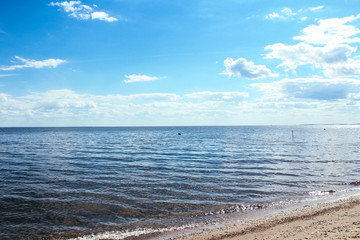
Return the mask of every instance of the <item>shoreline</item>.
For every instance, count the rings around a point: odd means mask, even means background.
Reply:
[[[311,206],[306,205],[295,210],[283,211],[267,216],[249,220],[245,219],[221,226],[216,226],[193,231],[188,231],[167,233],[151,238],[146,238],[151,240],[158,239],[187,240],[220,240],[265,239],[360,239],[360,195],[344,199],[321,203]]]
[[[113,231],[72,238],[74,240],[118,240],[122,239],[127,240],[260,240],[285,239],[289,240],[302,239],[360,239],[360,194],[359,189],[354,189],[342,194],[335,193],[312,200],[300,201],[296,204],[278,206],[250,211],[240,215],[235,214],[231,217],[222,219],[224,221],[209,222],[200,225],[194,224],[184,225],[181,227],[137,229],[132,231]]]

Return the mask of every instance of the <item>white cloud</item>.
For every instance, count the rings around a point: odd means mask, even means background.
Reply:
[[[158,101],[176,101],[182,99],[179,95],[171,93],[140,93],[142,94],[122,95],[116,95],[100,96],[96,98],[103,101],[117,101],[128,102],[137,101],[141,102]]]
[[[262,83],[250,84],[262,92],[263,96],[256,101],[253,107],[274,120],[278,119],[282,121],[287,118],[293,122],[297,119],[302,119],[300,123],[314,123],[319,119],[323,122],[338,123],[355,122],[360,116],[360,80],[353,77],[360,77],[360,60],[358,56],[353,57],[357,51],[356,43],[360,42],[359,36],[360,30],[348,23],[350,23],[360,18],[360,13],[359,15],[342,18],[325,19],[317,21],[317,24],[311,25],[302,30],[302,35],[293,38],[302,42],[294,45],[288,45],[281,43],[272,44],[264,48],[269,51],[264,57],[268,59],[278,59],[282,61],[277,67],[283,67],[285,71],[294,71],[300,66],[309,65],[313,68],[308,68],[303,72],[307,75],[312,72],[306,72],[309,70],[319,69],[323,71],[324,77],[314,75],[308,78],[283,79],[279,81]],[[322,5],[318,7],[299,11],[297,17],[309,11],[316,11],[322,9]],[[297,109],[289,116],[287,115],[288,111]]]
[[[336,122],[343,124],[349,110],[353,113],[347,120],[351,122],[357,121],[360,116],[360,94],[354,90],[348,91],[347,98],[336,101],[309,101],[305,93],[297,93],[300,98],[282,99],[275,101],[268,100],[264,101],[259,100],[252,103],[243,101],[225,102],[222,98],[228,96],[241,99],[247,94],[239,92],[214,92],[185,94],[184,98],[176,94],[170,93],[159,93],[124,95],[97,95],[83,94],[67,89],[31,93],[22,97],[17,97],[4,93],[0,93],[0,126],[7,126],[125,126],[148,125],[227,125],[250,124],[288,124]],[[339,94],[334,93],[334,97],[329,96],[316,99],[335,99],[346,95],[346,92]],[[286,93],[297,92],[289,87],[290,83],[284,85],[282,94]],[[191,97],[196,97],[197,101],[187,101]],[[269,90],[270,86],[261,86]],[[278,88],[275,83],[273,87]]]
[[[0,79],[2,77],[15,76],[15,74],[0,74]]]
[[[63,8],[63,10],[71,16],[75,18],[83,20],[87,20],[90,19],[91,13],[93,10],[91,7],[80,3],[82,2],[80,1],[65,1],[61,2],[52,2],[51,1],[50,6],[57,6]]]
[[[311,11],[316,11],[324,8],[324,6],[316,6],[318,7],[312,7],[308,9]]]
[[[191,98],[203,100],[214,101],[227,101],[225,102],[231,101],[229,102],[243,101],[244,99],[249,97],[249,94],[245,92],[215,92],[205,91],[203,92],[197,92],[185,95],[186,97]]]
[[[87,124],[104,125],[108,123],[112,125],[133,125],[139,122],[150,125],[154,124],[161,119],[165,119],[162,125],[167,124],[172,123],[181,116],[190,116],[208,115],[215,112],[223,113],[227,111],[223,109],[218,109],[214,102],[201,101],[196,103],[186,102],[181,101],[182,97],[173,93],[147,93],[127,95],[98,95],[80,94],[74,91],[67,89],[61,89],[44,92],[32,93],[22,97],[14,97],[4,93],[0,93],[0,117],[2,124],[7,124],[12,125],[23,120],[25,124],[30,124],[42,122],[48,125],[51,118],[50,126],[59,124],[63,126],[68,124],[73,126],[77,123],[81,125]]]
[[[310,109],[308,110],[315,109],[320,109],[318,108],[322,105],[318,102],[313,102],[315,101],[309,102],[304,102],[300,100],[301,101],[287,102],[278,102],[280,101],[272,102],[268,101],[264,102],[260,102],[256,104],[258,108],[262,109],[266,109],[278,111],[281,109],[298,109],[296,110],[303,109]]]
[[[68,1],[70,2],[65,1],[63,2],[52,2],[48,5],[53,6],[58,6],[63,8],[65,12],[74,12],[78,11],[79,8],[82,8],[80,7],[76,7],[81,4],[81,1]]]
[[[231,76],[237,76],[241,78],[254,79],[259,79],[269,77],[276,77],[280,74],[274,73],[272,73],[270,69],[263,65],[255,65],[253,61],[248,61],[244,58],[239,58],[236,60],[231,59],[233,58],[226,58],[224,61],[225,71],[221,74]]]
[[[0,93],[0,104],[4,103],[5,101],[6,103],[9,95],[4,93]]]
[[[272,52],[266,54],[266,58],[273,59],[281,59],[283,62],[276,67],[283,67],[287,71],[291,70],[291,71],[295,72],[295,70],[298,66],[310,64],[318,68],[321,67],[325,67],[328,65],[347,62],[350,55],[358,49],[355,48],[348,45],[343,44],[333,45],[327,45],[323,47],[315,47],[309,44],[304,43],[300,43],[295,45],[287,45],[280,43],[276,43],[278,44],[269,45],[264,48]]]
[[[360,92],[358,93],[350,93],[348,97],[353,101],[360,101]],[[352,104],[354,103],[349,103]]]
[[[225,116],[233,117],[242,111],[240,105],[247,106],[242,102],[248,93],[236,92],[203,92],[187,94],[183,97],[173,93],[144,93],[128,95],[99,95],[81,94],[68,89],[61,89],[44,92],[34,92],[22,97],[14,97],[4,93],[0,93],[0,116],[1,124],[13,125],[23,121],[23,125],[39,124],[40,123],[47,125],[123,125],[171,125],[184,123],[199,124],[205,119],[208,119],[207,124],[215,123],[215,120],[220,121],[224,124],[229,118]],[[196,98],[199,101],[187,101],[192,98]]]
[[[357,60],[349,59],[345,62],[341,62],[334,64],[325,64],[324,67],[324,73],[326,76],[333,77],[359,77],[360,75],[360,60]]]
[[[47,67],[51,68],[55,68],[60,64],[68,62],[66,60],[58,59],[49,59],[38,61],[29,59],[25,59],[17,56],[15,56],[16,59],[23,63],[24,64],[18,65],[4,66],[0,67],[0,70],[5,71],[9,71],[17,69],[28,68],[43,68]]]
[[[89,6],[84,4],[83,5],[81,1],[65,1],[61,2],[52,2],[48,5],[53,6],[57,6],[62,8],[70,16],[80,20],[87,20],[91,19],[93,20],[98,19],[98,20],[110,22],[117,21],[118,19],[114,17],[109,16],[107,13],[98,11],[94,11],[92,7]],[[97,8],[97,5],[92,5],[96,8]]]
[[[298,13],[295,13],[289,8],[286,7],[282,9],[281,12],[282,13],[286,16],[291,17],[289,16],[294,16]]]
[[[45,92],[34,92],[21,97],[12,97],[10,94],[0,93],[0,112],[4,113],[4,116],[18,116],[16,117],[27,116],[33,118],[41,118],[45,119],[50,118],[54,118],[61,119],[67,117],[75,119],[84,116],[85,118],[94,117],[100,114],[114,114],[118,116],[122,114],[129,114],[135,111],[142,111],[146,104],[161,102],[175,102],[181,100],[181,97],[176,94],[170,93],[152,93],[144,94],[122,95],[109,95],[101,96],[97,95],[81,94],[69,89],[61,89],[59,90],[53,90]],[[125,108],[127,112],[122,112]]]
[[[298,14],[297,12],[293,12],[293,10],[287,7],[286,7],[278,12],[274,12],[269,14],[264,18],[269,19],[280,19],[284,20],[287,19],[292,18]]]
[[[360,18],[360,14],[359,14],[355,16],[346,17],[342,18],[335,18],[320,20],[318,21],[318,25],[311,25],[307,27],[302,30],[303,35],[293,37],[296,40],[300,40],[310,44],[322,44],[320,45],[332,44],[351,43],[360,42],[360,37],[353,37],[360,32],[360,30],[354,26],[350,25],[346,25],[346,24],[354,21]]]
[[[95,102],[86,95],[79,94],[71,90],[64,89],[62,90],[54,90],[42,93],[32,93],[26,96],[19,98],[27,101],[32,104],[33,109],[45,111],[56,111],[60,109],[66,110],[67,109],[72,111],[76,109],[79,110],[87,110],[96,106]]]
[[[309,19],[309,17],[307,16],[303,16],[307,13],[316,11],[320,10],[324,8],[324,6],[319,6],[315,7],[311,7],[306,9],[300,9],[297,11],[295,11],[290,8],[286,7],[277,12],[273,12],[265,16],[266,19],[273,20],[298,20],[305,21]]]
[[[181,99],[181,97],[176,94],[170,93],[150,93],[146,94],[134,94],[126,97],[131,101],[135,100],[140,101],[176,101]]]
[[[266,46],[265,49],[271,51],[270,53],[266,54],[266,58],[273,59],[279,59],[283,62],[276,67],[283,67],[285,71],[291,71],[295,73],[296,68],[302,65],[311,65],[322,70],[325,76],[330,77],[356,77],[360,76],[360,69],[359,71],[360,61],[352,59],[351,55],[357,51],[357,48],[349,45],[360,42],[360,38],[355,35],[360,34],[360,30],[354,26],[347,24],[360,18],[360,14],[354,16],[319,20],[317,25],[310,25],[302,30],[303,35],[294,37],[294,39],[302,41],[301,43],[294,45],[287,45],[280,43]]]
[[[280,18],[281,17],[279,13],[274,12],[272,13],[271,13],[265,17],[268,19]]]
[[[270,83],[262,83],[252,84],[252,86],[257,87],[261,91],[265,93],[265,98],[272,99],[292,98],[305,99],[328,100],[334,100],[347,99],[352,94],[360,92],[360,81],[352,79],[332,79],[310,78],[298,78],[296,79],[285,79],[278,81]]]
[[[157,80],[165,77],[159,77],[143,75],[136,74],[132,74],[130,75],[126,75],[124,76],[128,79],[122,80],[126,83],[141,82],[145,82]]]
[[[92,20],[93,19],[97,19],[110,22],[116,21],[119,19],[112,17],[110,17],[107,13],[103,12],[95,12],[91,13],[91,15]]]

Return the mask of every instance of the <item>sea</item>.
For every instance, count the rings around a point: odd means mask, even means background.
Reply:
[[[40,128],[0,128],[0,239],[136,239],[168,231],[174,231],[218,223],[229,217],[239,216],[251,212],[331,197],[337,195],[360,193],[360,125],[300,125],[296,126],[226,126],[162,127],[82,127]]]

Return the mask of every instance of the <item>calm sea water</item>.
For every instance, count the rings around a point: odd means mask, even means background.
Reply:
[[[76,237],[88,234],[115,231],[128,233],[138,229],[159,229],[204,221],[208,218],[235,212],[239,214],[245,209],[265,207],[275,203],[307,198],[314,192],[326,190],[342,191],[354,187],[346,183],[360,181],[360,126],[322,126],[260,127],[162,127],[118,128],[0,128],[0,239],[47,239]]]

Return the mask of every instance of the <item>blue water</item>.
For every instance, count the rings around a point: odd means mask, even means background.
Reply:
[[[360,181],[360,126],[246,126],[240,127],[154,127],[106,128],[0,128],[0,239],[50,239],[62,237],[67,238],[110,231],[123,231],[141,228],[154,228],[176,226],[202,221],[208,216],[237,212],[255,207],[265,207],[273,203],[307,198],[311,192],[330,190],[339,191],[353,187],[348,183]]]

